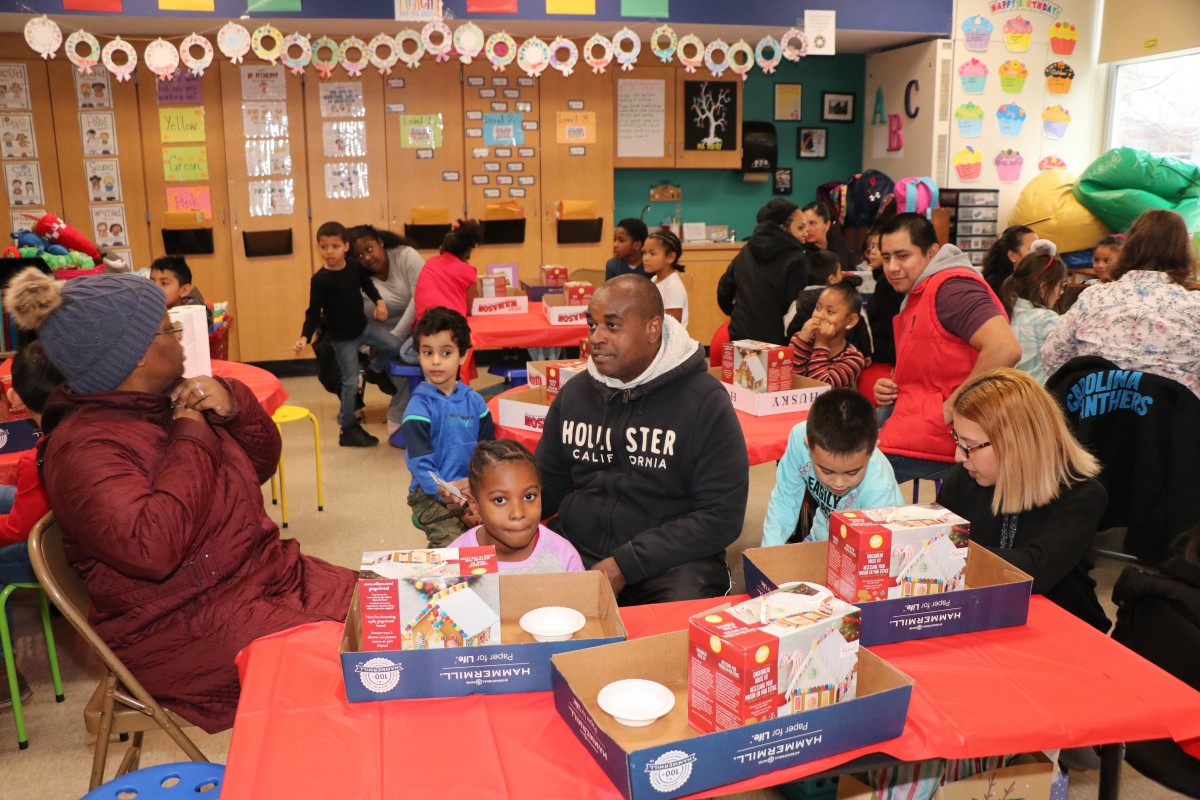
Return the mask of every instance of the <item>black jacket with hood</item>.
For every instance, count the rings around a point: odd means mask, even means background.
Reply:
[[[628,584],[636,584],[679,565],[723,553],[742,533],[748,490],[748,457],[743,433],[727,393],[708,372],[704,352],[676,320],[665,319],[662,358],[648,380],[625,390],[607,385],[589,363],[589,374],[567,382],[549,409],[537,451],[537,463],[543,486],[542,516],[558,515],[562,532],[580,552],[586,567],[613,556]]]
[[[731,317],[729,332],[730,340],[749,339],[778,344],[788,344],[783,319],[791,304],[807,284],[807,259],[804,245],[785,229],[772,222],[763,222],[756,227],[745,247],[734,258],[718,283],[717,298],[721,310]]]

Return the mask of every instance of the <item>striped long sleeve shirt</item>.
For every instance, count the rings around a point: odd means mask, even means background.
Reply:
[[[859,375],[865,366],[865,358],[860,351],[848,342],[839,354],[832,354],[828,348],[815,345],[813,341],[805,341],[798,332],[791,340],[794,373],[826,383],[835,388],[855,387]]]

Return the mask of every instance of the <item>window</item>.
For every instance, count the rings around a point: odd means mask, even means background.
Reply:
[[[1200,100],[1195,92],[1200,83],[1200,50],[1158,58],[1137,60],[1116,65],[1113,86],[1108,136],[1108,147],[1131,147],[1159,155],[1200,162]]]

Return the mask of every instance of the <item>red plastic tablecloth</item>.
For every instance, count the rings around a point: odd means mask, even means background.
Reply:
[[[556,712],[550,692],[347,704],[337,652],[342,625],[330,622],[303,626],[255,641],[237,657],[243,685],[222,791],[222,800],[310,797],[350,797],[377,800],[423,795],[486,798],[619,799],[619,794]],[[1200,694],[1044,599],[1032,598],[1028,625],[871,648],[916,681],[904,735],[889,741],[694,795],[706,797],[778,784],[828,770],[875,750],[904,760],[967,757],[1163,737],[1185,740],[1200,736]],[[714,600],[621,609],[630,638],[683,629],[688,616],[716,604]]]
[[[469,316],[468,321],[471,332],[472,346],[478,349],[490,349],[544,347],[569,347],[578,346],[580,341],[588,333],[586,324],[555,326],[550,324],[544,314],[541,302],[529,302],[527,313],[480,316]]]
[[[247,385],[268,413],[274,413],[287,399],[289,395],[277,377],[263,369],[242,363],[217,360],[212,360],[212,371],[214,376],[234,378]],[[0,453],[0,484],[14,485],[16,480],[16,468],[21,452]],[[11,373],[11,359],[0,365],[0,375],[7,375]]]
[[[736,411],[745,438],[750,466],[781,460],[786,449],[787,439],[793,427],[807,418],[807,411],[766,416],[756,416]],[[541,433],[499,425],[499,398],[528,387],[520,386],[493,397],[488,403],[493,419],[497,422],[496,437],[516,440],[532,451],[536,449]]]

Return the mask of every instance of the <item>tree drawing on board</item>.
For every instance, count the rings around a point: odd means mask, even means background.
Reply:
[[[684,102],[689,114],[685,132],[685,148],[689,150],[733,150],[737,148],[736,111],[736,85],[729,82],[690,82],[685,82]]]

